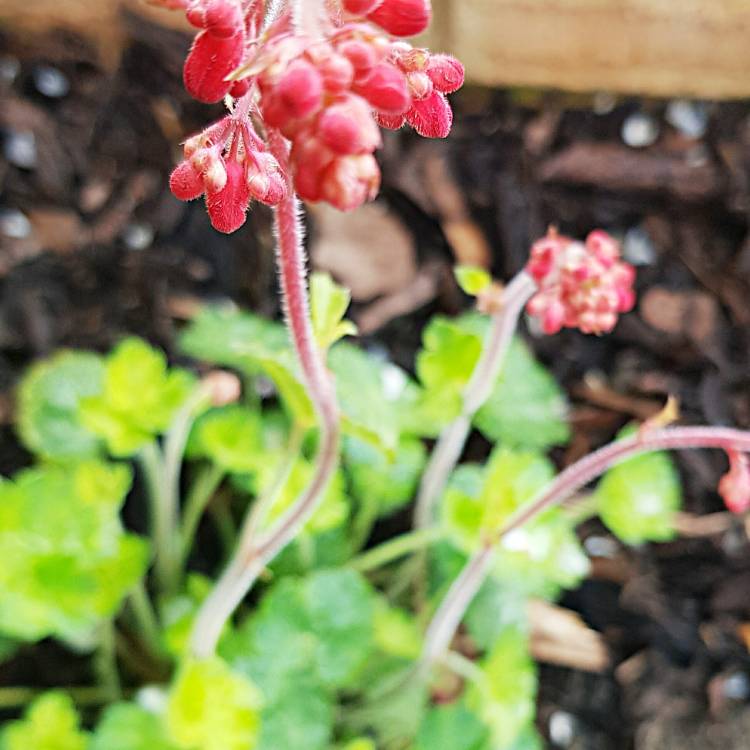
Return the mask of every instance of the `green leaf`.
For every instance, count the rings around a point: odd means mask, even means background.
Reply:
[[[192,625],[202,603],[210,592],[213,586],[211,579],[197,573],[189,573],[186,580],[184,592],[166,599],[161,605],[160,609],[161,621],[163,626],[162,637],[166,650],[175,657],[181,657],[187,654]]]
[[[292,681],[285,684],[273,703],[265,707],[262,713],[262,723],[258,750],[327,750],[330,746],[330,742],[333,729],[334,711],[333,702],[328,692],[320,687],[311,675],[299,675]]]
[[[350,436],[344,442],[344,465],[349,478],[354,496],[362,503],[369,507],[370,503],[376,503],[379,510],[379,515],[387,515],[399,509],[412,500],[426,462],[426,451],[422,442],[415,438],[402,436],[394,454],[389,456],[380,451],[369,443]]]
[[[510,515],[533,498],[551,479],[553,471],[548,461],[537,454],[516,452],[500,447],[493,452],[486,469],[473,465],[460,466],[451,477],[441,506],[447,534],[464,553],[476,549],[486,534],[498,531]],[[555,507],[505,536],[498,547],[494,569],[496,577],[504,581],[509,590],[522,592],[526,595],[553,596],[563,587],[572,587],[588,572],[588,559],[582,550],[569,520]]]
[[[304,525],[303,530],[311,534],[321,533],[340,526],[345,523],[349,515],[349,504],[344,489],[343,478],[340,471],[336,471],[326,489],[322,499]],[[303,458],[297,458],[276,499],[270,509],[264,523],[266,527],[270,526],[292,506],[309,484],[315,469],[314,464]],[[260,471],[258,481],[259,495],[269,490],[276,480],[278,468],[272,462],[268,462]]]
[[[337,341],[347,335],[353,335],[357,334],[357,328],[351,321],[343,319],[350,303],[350,294],[348,290],[334,282],[329,273],[317,272],[312,274],[310,281],[311,314],[316,340],[321,349],[326,350]]]
[[[263,373],[273,380],[282,401],[295,421],[302,426],[314,426],[315,417],[310,400],[306,393],[285,327],[280,323],[266,320],[258,316],[226,307],[205,307],[191,322],[183,332],[179,340],[182,350],[192,356],[206,361],[231,367],[253,377]]]
[[[421,651],[423,634],[413,615],[404,610],[390,606],[384,598],[380,598],[376,609],[374,621],[374,635],[375,643],[382,652],[389,655],[411,660],[417,659]]]
[[[432,708],[424,717],[415,741],[414,750],[489,750],[487,742],[488,738],[488,729],[476,715],[460,704],[455,704],[448,706]]]
[[[348,343],[340,342],[329,351],[328,364],[334,375],[338,400],[342,413],[342,426],[347,433],[366,441],[386,452],[391,453],[396,450],[401,430],[402,408],[402,399],[409,389],[411,382],[406,374],[400,368]]]
[[[187,371],[176,369],[168,370],[165,355],[140,339],[130,338],[121,342],[106,359],[102,394],[83,398],[80,402],[80,416],[83,424],[92,432],[104,439],[111,454],[122,457],[132,455],[157,435],[167,430],[176,414],[196,387],[196,379]]]
[[[474,424],[488,440],[520,448],[539,450],[567,443],[570,434],[567,422],[567,404],[563,392],[549,372],[535,359],[529,349],[520,339],[515,338],[509,348],[498,382],[487,400],[474,417]]]
[[[218,657],[197,661],[189,660],[180,667],[171,689],[167,707],[166,720],[169,733],[175,743],[186,750],[251,750],[256,747],[260,728],[260,712],[262,697],[255,685],[245,677],[231,670],[229,666]]]
[[[268,462],[268,457],[264,449],[261,417],[258,412],[241,405],[229,405],[209,411],[198,419],[191,434],[188,453],[192,457],[205,457],[226,471],[239,473],[255,471]]]
[[[107,707],[93,737],[89,750],[178,750],[177,746],[169,739],[163,718],[131,703],[118,703]]]
[[[492,737],[492,747],[501,750],[509,747],[525,729],[534,716],[537,684],[536,670],[528,651],[528,634],[519,628],[508,628],[503,632],[481,664],[482,676],[479,682],[471,685],[467,691],[467,703],[469,708],[475,712],[490,729]]]
[[[35,454],[48,459],[65,460],[93,457],[99,452],[99,439],[81,423],[78,412],[80,399],[100,394],[103,387],[104,369],[102,358],[95,354],[86,352],[62,351],[51,357],[32,366],[25,375],[18,390],[17,426],[20,438],[25,447]]]
[[[147,544],[140,538],[124,533],[119,518],[119,510],[130,486],[131,474],[127,466],[89,461],[65,468],[49,466],[22,471],[11,481],[0,483],[0,584],[0,632],[22,640],[33,640],[53,635],[72,641],[85,640],[99,623],[116,612],[124,596],[145,572],[148,555]]]
[[[344,569],[317,571],[305,579],[284,578],[264,596],[260,606],[224,644],[223,653],[235,667],[252,678],[261,688],[268,701],[274,704],[287,683],[301,674],[312,674],[320,684],[332,688],[346,686],[368,660],[373,647],[375,596],[369,584],[356,572]]]
[[[88,742],[88,734],[79,730],[79,718],[73,703],[67,694],[60,692],[48,692],[36,699],[27,710],[23,719],[6,724],[0,736],[0,749],[5,750],[86,750]]]
[[[681,505],[681,489],[679,477],[669,456],[661,451],[634,457],[610,469],[598,484],[596,494],[601,519],[614,534],[627,544],[637,544],[648,541],[664,541],[675,537],[674,518]]]
[[[492,282],[492,278],[486,269],[478,266],[468,265],[459,265],[454,268],[454,275],[461,289],[467,294],[472,296],[476,296],[487,288]]]

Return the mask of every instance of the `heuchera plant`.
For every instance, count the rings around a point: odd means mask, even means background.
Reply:
[[[32,366],[18,390],[18,435],[39,463],[0,485],[0,659],[12,658],[20,645],[52,636],[80,653],[92,653],[96,685],[67,685],[41,695],[26,687],[0,687],[0,707],[27,710],[0,730],[1,750],[497,750],[542,747],[534,725],[536,675],[528,644],[528,604],[577,585],[589,568],[574,529],[585,513],[597,513],[612,533],[629,545],[671,538],[680,501],[679,479],[665,450],[717,447],[727,453],[730,467],[717,486],[729,510],[742,514],[750,508],[750,433],[728,428],[671,426],[678,416],[672,407],[557,473],[544,451],[569,440],[564,393],[515,332],[524,310],[541,333],[553,335],[566,326],[591,334],[606,334],[634,304],[634,273],[611,236],[596,229],[582,243],[551,231],[532,246],[527,267],[503,287],[480,268],[459,267],[456,280],[476,300],[477,311],[452,320],[438,315],[426,327],[413,376],[341,339],[357,331],[345,317],[350,295],[325,275],[306,276],[297,196],[351,210],[377,194],[379,127],[410,125],[429,138],[447,136],[452,116],[445,95],[462,85],[463,70],[455,59],[412,47],[400,38],[421,32],[431,17],[426,0],[264,3],[235,0],[158,0],[158,4],[182,11],[199,30],[185,64],[185,85],[202,102],[226,101],[230,113],[185,143],[185,158],[171,175],[171,189],[181,200],[204,196],[211,221],[220,232],[237,230],[252,198],[274,207],[285,325],[230,308],[207,307],[180,336],[181,351],[216,368],[200,377],[168,364],[163,354],[137,338],[126,339],[107,355],[65,351]],[[148,538],[126,531],[119,515],[136,467],[149,507]],[[413,530],[369,548],[376,521],[408,505],[416,495]],[[472,428],[494,445],[486,463],[458,463]],[[584,512],[560,504],[603,474]],[[105,706],[94,728],[82,727],[78,706]],[[199,572],[212,569],[218,549],[227,564],[217,582]],[[261,596],[233,619],[249,590],[260,579]],[[425,438],[437,440],[428,458]]]

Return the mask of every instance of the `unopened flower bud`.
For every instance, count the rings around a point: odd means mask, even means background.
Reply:
[[[742,513],[750,509],[750,462],[747,455],[734,450],[728,450],[727,454],[729,461],[729,471],[719,480],[718,491],[729,510],[734,513]]]
[[[322,140],[330,149],[339,154],[354,154],[371,153],[381,145],[381,139],[380,132],[372,117],[371,111],[363,99],[355,96],[349,96],[326,108],[319,118],[317,131]]]
[[[323,177],[321,194],[322,198],[338,209],[344,211],[353,210],[376,196],[380,183],[380,172],[374,157],[369,154],[339,157],[327,168]]]
[[[205,187],[207,193],[211,194],[223,190],[227,183],[228,175],[224,161],[220,157],[211,161],[203,173],[203,180]]]
[[[219,37],[204,30],[197,35],[186,60],[183,70],[183,78],[186,89],[193,97],[205,103],[219,102],[231,89],[233,83],[224,79],[241,63],[244,52],[244,33],[239,33],[227,38]]]
[[[384,0],[343,0],[342,4],[345,10],[349,13],[356,16],[362,17],[375,10]]]
[[[407,122],[422,136],[433,138],[446,138],[450,131],[453,117],[452,111],[444,95],[434,90],[430,95],[423,99],[413,101],[412,106],[406,114]]]
[[[207,194],[206,203],[211,223],[219,232],[230,233],[235,231],[244,224],[249,200],[249,192],[245,178],[243,166],[231,159],[226,162],[226,171],[227,177],[225,186],[220,191]]]
[[[435,54],[429,56],[429,60],[425,71],[432,81],[435,89],[444,94],[452,93],[462,86],[464,81],[464,67],[457,59],[449,55],[443,54]]]
[[[244,28],[244,22],[242,9],[237,0],[193,0],[186,13],[187,20],[195,27],[209,31],[214,36],[225,38],[233,36]]]
[[[349,61],[353,67],[357,77],[365,76],[370,72],[378,60],[377,52],[373,46],[362,40],[355,39],[341,41],[337,46],[337,51]]]
[[[367,15],[368,20],[372,21],[394,36],[414,36],[425,30],[429,24],[431,17],[431,5],[429,0],[384,0],[381,4]]]
[[[409,92],[414,100],[424,99],[433,92],[433,83],[431,79],[426,73],[417,71],[406,74],[406,78]]]
[[[212,407],[219,407],[228,405],[237,402],[241,395],[241,381],[235,374],[227,371],[219,370],[213,370],[201,379],[201,388],[210,400]]]
[[[379,112],[394,115],[405,113],[411,103],[411,99],[404,74],[393,65],[386,62],[381,62],[374,67],[368,77],[355,85],[354,90],[366,99]]]
[[[195,199],[202,195],[205,190],[203,180],[199,172],[197,172],[189,161],[185,160],[180,163],[172,172],[169,183],[171,192],[180,200],[186,201]]]

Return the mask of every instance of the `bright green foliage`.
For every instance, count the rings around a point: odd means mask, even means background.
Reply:
[[[83,424],[92,432],[104,439],[111,454],[120,457],[132,455],[157,435],[168,429],[176,413],[196,388],[195,378],[186,371],[178,369],[168,370],[165,355],[138,338],[130,338],[121,342],[106,359],[102,393],[81,399],[80,414]]]
[[[356,572],[344,569],[319,571],[304,579],[285,578],[278,582],[263,599],[259,607],[246,621],[237,632],[227,639],[225,653],[230,662],[253,679],[261,688],[269,703],[274,703],[282,692],[286,683],[303,673],[314,675],[321,686],[333,688],[346,686],[368,659],[373,646],[374,632],[375,595],[368,583]]]
[[[127,591],[143,576],[147,561],[147,546],[140,538],[123,532],[118,513],[131,482],[131,474],[126,466],[91,461],[64,468],[51,466],[21,471],[13,481],[0,483],[0,581],[0,632],[20,639],[31,640],[51,635],[75,641],[85,638],[103,619],[114,615]]]
[[[383,450],[391,452],[397,448],[401,427],[402,399],[410,384],[408,377],[400,368],[346,342],[340,342],[329,352],[328,363],[335,379],[338,400],[342,413],[342,427],[347,433],[369,442]]]
[[[459,548],[466,552],[476,549],[485,538],[498,531],[511,514],[533,498],[551,479],[553,472],[549,462],[537,454],[516,452],[497,447],[485,468],[474,465],[460,466],[452,475],[442,503],[443,522],[450,537]],[[506,536],[499,545],[496,557],[495,574],[509,590],[531,595],[555,596],[560,588],[574,586],[588,572],[588,559],[581,549],[570,523],[559,509],[552,508]]]
[[[313,534],[320,533],[342,525],[349,517],[349,504],[345,495],[343,477],[337,470],[333,476],[322,499],[304,526],[303,531]],[[275,501],[268,512],[264,525],[269,526],[294,504],[309,483],[315,468],[311,462],[303,458],[297,458]],[[271,460],[259,471],[258,487],[260,495],[269,490],[277,477],[278,467]]]
[[[433,317],[423,332],[423,350],[417,355],[416,368],[419,379],[425,390],[422,409],[426,411],[430,407],[441,416],[438,430],[457,416],[461,409],[462,393],[480,356],[482,345],[482,338],[466,331],[455,321],[439,316]]]
[[[161,619],[164,625],[162,633],[164,646],[169,653],[176,657],[181,657],[186,654],[191,630],[196,615],[202,602],[209,594],[213,584],[210,579],[197,573],[189,573],[186,579],[185,590],[181,593],[165,600],[161,607]]]
[[[347,289],[335,283],[329,273],[317,272],[312,274],[310,281],[311,314],[314,332],[319,346],[325,350],[344,336],[357,334],[357,328],[351,321],[343,319],[350,302],[350,294]]]
[[[494,450],[486,466],[483,488],[479,498],[483,511],[481,526],[483,530],[488,532],[499,531],[512,514],[535,496],[554,477],[554,470],[551,464],[545,457],[529,452],[516,452],[501,447]]]
[[[358,738],[351,740],[341,747],[341,750],[378,750],[373,740],[366,738]]]
[[[206,308],[191,323],[181,337],[181,346],[188,354],[208,361],[233,367],[249,375],[265,374],[274,381],[281,399],[297,424],[302,427],[315,425],[315,419],[310,400],[306,394],[286,330],[282,324],[265,320],[257,316],[230,309]],[[337,343],[329,352],[329,365],[335,377],[339,404],[341,408],[343,429],[388,451],[395,450],[401,426],[401,397],[409,382],[402,370],[346,343]]]
[[[596,490],[596,496],[601,519],[616,536],[626,543],[637,544],[648,541],[666,541],[674,536],[674,517],[681,505],[681,489],[678,475],[670,458],[666,453],[658,452],[634,457],[610,469],[601,480]]]
[[[384,598],[379,600],[375,613],[374,624],[374,636],[376,645],[383,653],[413,661],[419,656],[422,645],[422,633],[413,615],[401,609],[389,606]]]
[[[241,473],[254,471],[267,461],[263,448],[262,421],[259,413],[242,405],[229,405],[217,409],[213,409],[200,417],[194,426],[189,445],[189,454],[193,457],[204,457],[209,459],[227,472]]]
[[[17,427],[22,443],[32,452],[42,457],[61,461],[95,456],[99,450],[99,439],[81,423],[78,413],[79,401],[83,398],[101,393],[104,376],[104,365],[100,356],[89,352],[61,351],[48,359],[37,363],[27,371],[18,389],[17,410]]]
[[[483,268],[478,266],[466,265],[459,265],[454,268],[454,274],[461,289],[467,294],[475,297],[492,284],[492,276]]]
[[[262,700],[260,692],[248,678],[231,670],[229,666],[218,657],[197,661],[191,660],[184,663],[179,670],[171,689],[167,708],[166,719],[169,734],[177,746],[186,750],[252,750],[256,747],[260,726],[260,711]]]
[[[474,424],[489,441],[499,441],[506,445],[521,448],[541,450],[557,445],[565,444],[569,439],[569,428],[567,422],[567,404],[562,390],[550,373],[535,359],[529,349],[520,339],[515,338],[509,347],[498,382],[487,400],[474,417]]]
[[[413,497],[426,461],[426,451],[423,443],[418,438],[402,437],[394,454],[390,456],[383,453],[369,443],[353,437],[347,438],[344,442],[343,458],[354,496],[365,505],[376,502],[380,515],[386,515],[406,505]]]
[[[206,307],[192,321],[180,338],[181,348],[188,354],[206,361],[231,367],[251,376],[265,374],[273,380],[281,398],[293,419],[301,425],[311,426],[316,422],[311,403],[302,384],[298,366],[294,357],[287,332],[282,324],[228,307]]]
[[[7,724],[0,735],[0,750],[85,750],[88,746],[88,734],[79,730],[79,718],[72,701],[67,694],[60,692],[49,692],[36,699],[27,710],[23,719]]]
[[[88,750],[178,750],[178,746],[169,739],[163,718],[131,703],[116,703],[106,709],[98,725]]]
[[[328,750],[333,727],[334,715],[333,699],[329,692],[320,686],[313,675],[301,674],[283,686],[275,701],[265,707],[262,713],[261,731],[257,750]]]
[[[424,717],[415,741],[414,750],[489,750],[488,739],[488,729],[478,717],[461,704],[454,704],[449,706],[432,708]]]
[[[568,441],[569,433],[566,418],[566,402],[560,387],[544,367],[536,361],[526,345],[519,339],[514,339],[506,355],[499,378],[487,400],[474,417],[474,425],[491,441],[499,441],[509,446],[539,450]],[[430,321],[423,334],[423,349],[417,356],[417,372],[424,391],[412,410],[412,418],[419,434],[434,435],[460,413],[464,390],[478,361],[490,321],[486,316],[470,314],[453,320],[438,316]]]
[[[535,666],[528,652],[528,634],[519,628],[509,628],[504,630],[488,654],[481,662],[481,678],[469,687],[467,694],[467,704],[490,729],[493,750],[510,750],[520,734],[525,731],[534,714],[537,681]]]

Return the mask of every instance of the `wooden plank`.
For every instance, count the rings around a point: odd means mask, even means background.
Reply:
[[[494,86],[552,87],[572,91],[608,91],[663,96],[693,96],[705,98],[741,98],[750,96],[750,0],[435,0],[434,25],[424,40],[432,49],[454,52],[465,62],[469,82]],[[17,33],[32,34],[57,26],[75,30],[95,41],[105,62],[117,64],[125,35],[119,13],[122,6],[137,11],[171,27],[185,26],[182,14],[149,7],[139,0],[0,0],[0,25]]]
[[[495,86],[502,85],[551,87],[574,91],[604,90],[661,96],[681,95],[708,98],[741,98],[750,95],[750,0],[451,0],[447,18],[442,21],[432,45],[453,51],[465,62],[471,82]]]

